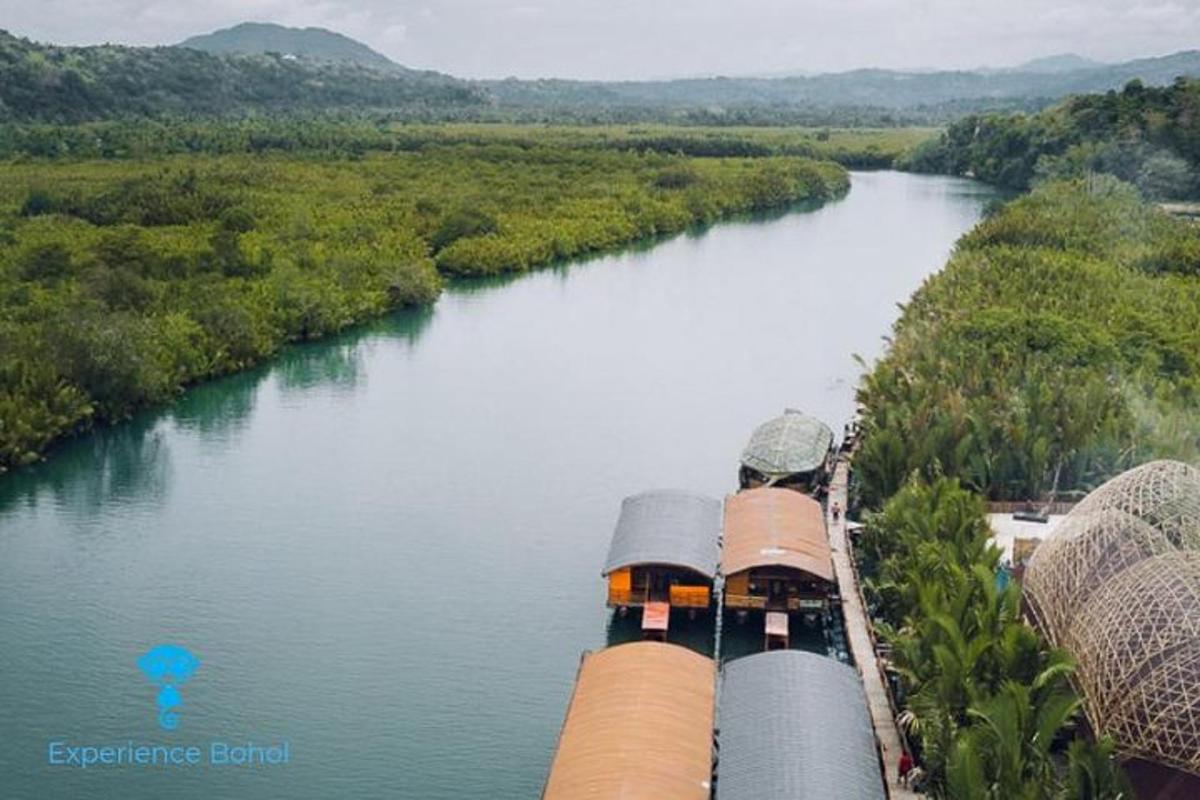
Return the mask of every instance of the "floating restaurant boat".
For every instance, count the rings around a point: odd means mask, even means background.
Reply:
[[[820,503],[805,495],[785,489],[761,488],[740,492],[726,499],[721,569],[724,576],[724,607],[744,614],[750,611],[768,612],[765,621],[768,649],[787,646],[787,640],[777,641],[781,632],[786,636],[786,628],[774,614],[802,613],[811,619],[823,616],[829,609],[837,588],[823,510]]]
[[[715,661],[680,646],[655,642],[633,642],[584,655],[542,797],[546,800],[578,800],[582,798],[622,798],[626,800],[709,800],[711,796],[716,670]]]
[[[543,800],[577,800],[581,798],[622,798],[626,800],[810,800],[884,800],[881,767],[864,691],[854,669],[822,656],[796,651],[760,653],[724,664],[717,698],[717,664],[711,659],[679,646],[654,642],[634,642],[583,655],[543,794]]]
[[[657,490],[628,497],[623,502],[602,574],[608,581],[608,606],[624,614],[631,608],[643,608],[643,634],[649,638],[665,639],[671,609],[686,609],[693,613],[706,610],[712,605],[713,587],[719,556],[722,507],[720,501],[706,496],[678,490]]]
[[[723,665],[717,721],[720,756],[714,783],[717,800],[885,800],[878,752],[864,690],[855,669],[828,658],[799,650],[762,653],[731,661]]]
[[[742,489],[763,486],[778,486],[812,492],[827,482],[833,442],[833,433],[824,423],[795,409],[786,409],[784,414],[757,427],[742,454],[739,481]]]

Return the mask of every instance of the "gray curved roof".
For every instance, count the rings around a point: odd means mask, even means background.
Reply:
[[[885,796],[870,718],[862,685],[854,669],[832,659],[803,651],[782,650],[765,652],[728,662],[724,667],[718,707],[719,753],[716,799],[723,800],[883,800]]]
[[[833,433],[824,423],[795,409],[787,409],[784,414],[757,427],[742,454],[741,461],[744,466],[751,468],[768,477],[779,477],[812,471],[824,462],[833,441]]]
[[[711,578],[715,576],[719,557],[719,536],[722,525],[722,505],[720,501],[706,496],[678,490],[657,490],[627,497],[623,502],[603,571],[604,576],[617,569],[639,564],[662,564],[686,567]]]

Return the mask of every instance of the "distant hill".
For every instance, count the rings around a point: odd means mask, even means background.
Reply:
[[[34,43],[0,31],[0,120],[76,121],[130,115],[194,114],[205,115],[325,111],[382,111],[407,118],[606,122],[680,121],[713,124],[940,124],[977,111],[1037,111],[1067,96],[1116,90],[1137,77],[1147,86],[1167,86],[1178,76],[1200,76],[1200,50],[1115,64],[1100,64],[1072,54],[1049,56],[1009,69],[942,71],[857,70],[825,74],[795,74],[778,77],[700,77],[684,79],[612,82],[552,79],[464,81],[440,73],[407,69],[349,37],[319,28],[298,29],[263,23],[245,23],[214,33],[193,37],[175,47],[63,47]]]
[[[347,63],[384,71],[401,69],[396,63],[364,44],[341,34],[322,28],[292,28],[270,23],[247,22],[211,33],[189,37],[177,46],[218,54],[256,55],[274,53],[299,56],[316,61]]]
[[[449,109],[469,108],[486,104],[490,99],[472,84],[433,72],[381,71],[352,63],[319,61],[283,55],[219,55],[188,48],[103,46],[67,47],[40,44],[0,31],[0,121],[74,122],[130,115],[186,114],[211,116],[255,113],[360,110],[400,111],[414,117],[442,116]]]
[[[1072,53],[1048,56],[1034,59],[1014,68],[1013,71],[1038,74],[1057,73],[1099,68],[1104,67],[1104,63],[1083,57]]]
[[[1162,57],[1141,59],[1118,64],[1097,64],[1081,68],[1069,68],[1085,60],[1075,56],[1052,57],[1014,70],[909,72],[879,69],[863,69],[839,73],[771,78],[744,78],[728,77],[632,82],[607,82],[552,80],[530,81],[510,80],[482,82],[500,103],[519,106],[544,104],[561,107],[607,105],[611,106],[726,107],[769,106],[870,107],[899,110],[945,108],[949,114],[996,108],[1039,108],[1068,95],[1118,89],[1131,79],[1139,78],[1147,85],[1168,85],[1178,76],[1200,76],[1200,51],[1193,50]]]

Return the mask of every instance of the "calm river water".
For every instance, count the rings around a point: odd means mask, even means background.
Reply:
[[[970,181],[890,173],[855,174],[850,195],[817,211],[722,225],[655,246],[495,283],[452,288],[429,312],[401,313],[332,341],[291,349],[269,366],[192,390],[173,407],[71,443],[35,469],[0,478],[0,798],[96,798],[411,798],[422,800],[534,798],[543,782],[581,651],[605,643],[604,587],[599,572],[622,496],[649,488],[679,486],[719,496],[735,487],[737,456],[753,425],[794,405],[840,427],[852,414],[857,355],[876,357],[901,302],[947,257],[954,240],[976,221],[992,192]],[[193,745],[207,749],[211,743],[270,745],[287,740],[288,764],[252,766],[50,766],[49,746]],[[161,641],[184,645],[202,662],[185,686],[178,730],[157,727],[154,687],[134,664],[139,654]]]

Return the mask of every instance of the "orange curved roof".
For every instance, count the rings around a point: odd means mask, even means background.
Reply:
[[[722,573],[727,576],[757,567],[780,566],[798,569],[830,582],[834,580],[831,554],[822,507],[818,502],[807,496],[791,490],[776,488],[759,488],[732,495],[726,500],[722,558]]]
[[[658,800],[662,798],[706,800],[710,797],[716,669],[713,660],[680,646],[655,642],[633,642],[584,655],[543,796],[544,800],[579,800],[583,798],[621,798],[625,800]]]

